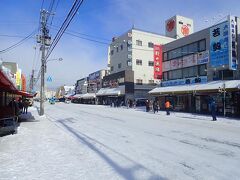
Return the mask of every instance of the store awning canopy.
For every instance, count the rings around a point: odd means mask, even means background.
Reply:
[[[0,70],[0,87],[2,90],[9,91],[17,91],[16,87],[15,86],[4,73]]]
[[[85,93],[87,94],[82,94],[84,95],[80,98],[85,99],[92,99],[96,98],[96,94],[94,93]]]
[[[21,91],[18,91],[14,92],[18,95],[22,95],[21,96],[29,98],[32,98],[37,95],[35,94],[31,94],[27,92]]]
[[[75,98],[80,98],[84,95],[82,94],[76,94],[72,97]]]
[[[96,96],[118,96],[125,95],[125,86],[124,85],[114,88],[101,88],[96,94]]]
[[[149,94],[155,95],[160,94],[166,94],[183,93],[202,92],[214,91],[218,91],[220,89],[224,88],[224,85],[226,90],[235,89],[240,89],[240,80],[230,80],[226,81],[214,81],[203,84],[196,84],[188,85],[174,86],[162,87],[158,87],[150,91]]]

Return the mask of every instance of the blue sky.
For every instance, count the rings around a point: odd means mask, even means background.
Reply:
[[[104,42],[110,42],[111,38],[122,34],[132,27],[133,23],[136,28],[163,34],[165,33],[164,24],[165,20],[177,14],[194,19],[194,29],[197,31],[207,27],[219,21],[229,14],[240,16],[239,6],[240,0],[203,0],[199,1],[195,0],[125,0],[85,0],[78,13],[74,18],[68,29],[71,30],[93,36],[89,38]],[[48,87],[54,87],[65,84],[74,84],[76,80],[89,74],[90,73],[99,69],[106,68],[107,64],[107,45],[93,42],[71,36],[65,34],[60,41],[54,50],[50,58],[63,58],[62,62],[53,61],[48,63],[47,76],[52,76],[53,82],[47,84]],[[0,5],[1,9],[0,14],[0,51],[22,39],[18,37],[5,37],[1,35],[9,35],[26,36],[38,27],[39,15],[42,0],[0,0]],[[40,66],[40,61],[37,49],[36,54],[34,48],[36,44],[34,37],[20,46],[11,51],[0,55],[4,61],[13,61],[17,62],[27,76],[29,76],[32,68],[38,70]],[[52,25],[59,27],[63,21],[71,6],[74,0],[59,0],[59,4],[56,10]],[[50,0],[45,0],[44,4],[44,8],[48,9]],[[56,30],[51,27],[50,34],[54,37]]]

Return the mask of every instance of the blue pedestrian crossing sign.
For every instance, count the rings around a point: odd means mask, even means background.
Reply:
[[[52,80],[51,76],[48,76],[47,81],[48,82],[52,82]]]

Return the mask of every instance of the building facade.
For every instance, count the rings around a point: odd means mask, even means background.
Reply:
[[[163,80],[160,87],[150,91],[150,94],[157,96],[162,103],[162,109],[164,103],[167,99],[171,101],[177,111],[209,113],[209,101],[214,99],[217,103],[217,113],[231,116],[240,115],[240,107],[239,109],[240,97],[239,91],[240,83],[240,67],[238,66],[240,57],[240,46],[237,46],[240,42],[238,38],[240,33],[240,18],[229,16],[226,20],[218,24],[190,35],[186,37],[178,39],[163,46]]]
[[[160,83],[160,79],[154,78],[154,45],[161,45],[172,41],[175,39],[161,35],[132,28],[128,31],[122,35],[116,38],[113,38],[108,50],[109,51],[108,58],[108,65],[110,74],[109,77],[114,77],[113,74],[126,71],[128,75],[130,71],[132,76],[131,78],[134,84],[133,89],[131,94],[127,94],[125,99],[143,98],[147,96],[149,90],[150,90],[157,86],[155,85]]]

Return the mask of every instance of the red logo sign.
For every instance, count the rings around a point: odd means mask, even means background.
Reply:
[[[170,32],[175,28],[175,21],[176,20],[172,19],[168,21],[166,27],[167,25],[167,31]]]
[[[182,34],[185,36],[189,35],[189,31],[190,31],[188,26],[187,25],[183,25],[181,29]]]
[[[162,46],[160,45],[154,45],[154,79],[162,79]]]

